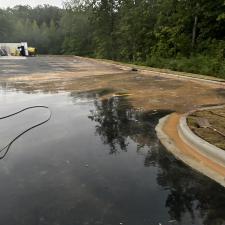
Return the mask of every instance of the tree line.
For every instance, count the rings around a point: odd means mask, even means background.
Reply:
[[[48,5],[40,6],[33,8],[26,6],[19,6],[0,10],[0,42],[15,42],[26,41],[32,46],[37,47],[40,54],[71,54],[116,60],[150,66],[197,73],[213,75],[225,78],[225,4],[224,0],[109,0],[68,0],[62,9]]]

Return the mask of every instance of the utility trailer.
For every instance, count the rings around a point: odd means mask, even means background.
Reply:
[[[25,56],[29,56],[28,47],[28,46],[27,42],[21,42],[19,43],[0,43],[0,56],[6,56],[4,55],[11,56],[18,56],[20,55]]]

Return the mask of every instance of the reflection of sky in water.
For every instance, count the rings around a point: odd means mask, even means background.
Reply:
[[[94,94],[54,94],[28,94],[8,92],[1,93],[0,102],[0,115],[4,115],[31,105],[47,105],[52,109],[53,117],[49,122],[24,135],[14,143],[5,159],[0,162],[0,177],[1,181],[0,190],[0,224],[14,225],[30,224],[78,225],[97,224],[112,225],[121,223],[131,225],[178,224],[185,225],[194,224],[221,225],[225,223],[225,192],[223,188],[207,178],[189,169],[167,152],[157,139],[154,128],[160,118],[170,111],[154,111],[144,112],[133,109],[125,98],[115,97],[108,100],[96,100]],[[8,121],[0,121],[1,131],[1,145],[25,128],[46,117],[46,113],[41,110],[32,110]]]

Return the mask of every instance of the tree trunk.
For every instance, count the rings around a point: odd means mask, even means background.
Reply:
[[[192,48],[194,48],[196,40],[196,35],[198,20],[198,16],[196,15],[194,19],[194,21],[192,33]]]

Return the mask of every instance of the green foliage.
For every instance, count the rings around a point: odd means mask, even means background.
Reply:
[[[61,45],[61,49],[60,51],[65,54],[68,54],[83,55],[83,56],[92,54],[92,41],[93,43],[92,35],[92,28],[89,19],[88,15],[90,15],[89,11],[87,10],[83,10],[82,7],[76,7],[78,8],[73,8],[67,9],[62,18],[60,24],[61,31],[63,36],[62,38],[63,40]]]
[[[225,57],[225,5],[224,0],[210,1],[212,0],[92,0],[66,0],[64,9],[61,9],[47,5],[32,8],[28,6],[18,6],[0,11],[0,42],[10,41],[15,42],[28,41],[29,45],[37,47],[39,52],[43,54],[71,54],[111,59],[148,65],[153,67],[168,68],[175,70],[206,74],[222,77],[225,77],[225,67],[224,63]]]
[[[8,42],[10,38],[9,39],[9,35],[13,34],[12,33],[12,29],[13,25],[12,21],[9,19],[7,13],[3,10],[0,9],[0,42]]]
[[[219,59],[212,57],[200,55],[194,55],[188,58],[186,57],[165,58],[154,56],[152,56],[147,59],[146,64],[148,66],[162,68],[170,69],[176,71],[195,73],[199,74],[208,75],[219,77],[225,79],[225,60],[223,59]]]
[[[62,36],[59,25],[62,15],[63,10],[49,5],[39,6],[35,8],[31,8],[30,6],[20,6],[20,5],[13,8],[8,8],[5,10],[0,10],[0,42],[18,42],[27,41],[30,46],[34,46],[38,48],[38,53],[50,53],[55,54],[60,52],[61,48],[61,44],[62,40],[59,38]]]

